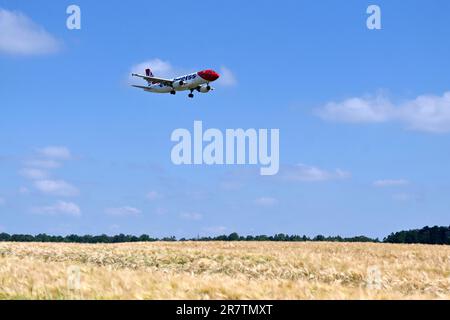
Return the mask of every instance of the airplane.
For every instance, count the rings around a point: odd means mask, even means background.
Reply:
[[[160,93],[168,93],[175,95],[177,91],[181,91],[190,90],[188,97],[193,99],[194,95],[193,92],[197,91],[201,93],[207,93],[215,88],[210,87],[210,83],[216,80],[221,76],[213,70],[209,69],[170,79],[155,77],[149,68],[145,70],[146,75],[132,73],[132,76],[142,78],[148,82],[148,86],[132,85],[134,87],[142,89],[147,92]]]

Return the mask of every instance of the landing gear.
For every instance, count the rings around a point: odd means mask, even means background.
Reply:
[[[190,91],[190,94],[188,96],[189,98],[193,98],[194,97],[193,90],[192,88]]]
[[[175,95],[176,93],[175,89],[174,91],[173,89],[170,93],[170,94]]]

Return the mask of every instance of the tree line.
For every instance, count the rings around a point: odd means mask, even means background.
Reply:
[[[417,229],[405,231],[396,232],[391,234],[384,239],[384,242],[389,243],[407,243],[440,244],[445,244],[450,245],[450,227],[437,227],[439,226],[429,227],[428,226],[421,229]]]
[[[392,233],[381,241],[377,238],[373,239],[365,236],[347,237],[318,235],[314,237],[310,237],[297,235],[291,235],[280,233],[273,236],[261,235],[251,236],[241,236],[237,233],[232,233],[228,235],[223,235],[212,237],[182,238],[178,239],[175,237],[154,238],[144,234],[140,236],[128,235],[122,234],[111,236],[104,234],[95,236],[89,235],[79,235],[55,236],[44,234],[33,235],[0,233],[0,242],[47,242],[70,243],[115,243],[138,242],[175,241],[268,241],[291,242],[305,242],[309,241],[322,242],[371,242],[376,243],[380,242],[389,243],[411,243],[434,244],[450,244],[450,227],[426,227],[419,229],[398,232]]]

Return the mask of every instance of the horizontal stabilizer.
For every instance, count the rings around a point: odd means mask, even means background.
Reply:
[[[148,90],[151,89],[147,86],[132,85],[131,85],[133,87],[140,88],[141,89]]]

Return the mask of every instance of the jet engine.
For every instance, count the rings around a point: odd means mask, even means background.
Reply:
[[[205,86],[199,86],[197,89],[197,91],[203,93],[207,93],[212,90],[211,86],[207,85]]]
[[[183,87],[181,86],[185,85],[185,82],[182,80],[178,80],[180,81],[176,81],[173,83],[173,87],[176,88]]]

